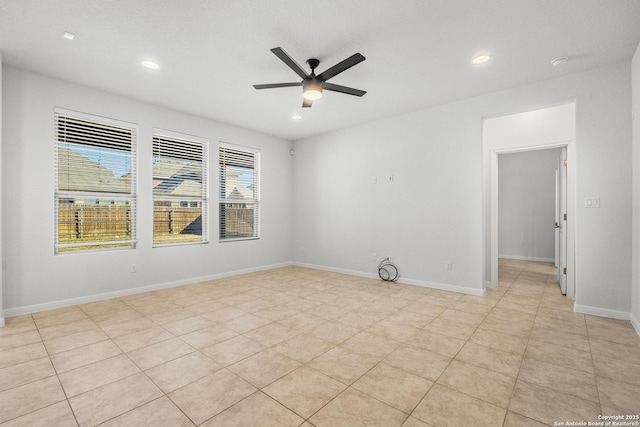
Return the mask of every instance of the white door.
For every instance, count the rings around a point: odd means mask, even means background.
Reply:
[[[566,268],[567,264],[567,177],[566,147],[562,149],[556,176],[556,217],[555,221],[556,251],[555,255],[557,271],[557,278],[562,292],[565,296],[567,292]]]
[[[554,218],[555,232],[555,251],[554,249],[555,259],[554,264],[559,273],[560,269],[560,243],[559,245],[560,239],[560,188],[560,176],[561,160],[562,159],[558,158],[555,173],[555,214]],[[558,272],[558,283],[560,283],[560,277]]]

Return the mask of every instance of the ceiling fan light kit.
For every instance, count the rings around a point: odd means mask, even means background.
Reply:
[[[312,71],[308,73],[279,46],[270,50],[304,80],[300,82],[264,84],[253,85],[255,89],[264,89],[299,86],[303,86],[303,102],[302,107],[308,108],[312,106],[313,101],[321,98],[324,90],[333,91],[361,97],[367,92],[361,90],[339,85],[328,83],[327,80],[367,59],[363,55],[357,53],[328,69],[316,76],[315,71],[320,62],[317,58],[310,58],[307,62]]]
[[[313,101],[322,98],[322,83],[316,79],[308,80],[303,82],[303,96],[305,99]]]

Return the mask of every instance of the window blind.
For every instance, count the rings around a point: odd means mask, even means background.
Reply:
[[[153,240],[154,245],[164,245],[194,243],[204,243],[208,241],[207,224],[208,224],[207,173],[208,145],[206,141],[164,135],[154,131],[152,148],[153,176],[154,229]]]
[[[219,151],[220,181],[219,196],[219,237],[221,241],[227,240],[259,238],[259,216],[260,202],[259,179],[259,152],[253,150],[220,146]]]
[[[136,128],[128,124],[118,124],[106,119],[82,117],[55,111],[55,252],[78,250],[125,247],[134,247],[136,236],[135,220],[136,210],[136,164],[135,160],[136,142]]]

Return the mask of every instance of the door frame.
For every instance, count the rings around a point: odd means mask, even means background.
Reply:
[[[489,208],[490,248],[490,286],[494,287],[498,286],[498,178],[498,155],[503,154],[514,153],[545,149],[566,147],[567,151],[567,225],[566,235],[567,263],[567,298],[576,299],[575,272],[575,252],[576,208],[575,201],[576,169],[575,140],[568,140],[549,144],[515,148],[497,149],[490,151],[490,204]]]

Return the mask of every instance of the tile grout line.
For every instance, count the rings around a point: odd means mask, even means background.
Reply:
[[[531,332],[535,324],[535,316],[534,321],[531,327],[529,334],[527,338],[527,343],[520,359],[520,363],[512,391],[509,398],[509,401],[503,422],[503,427],[507,421],[507,417],[510,411],[511,404],[512,399],[513,399],[516,386],[520,376],[520,372],[522,368],[522,365],[526,356],[526,352],[528,347],[531,340]],[[531,419],[522,414],[518,414],[516,411],[511,411],[517,414],[525,417]],[[536,308],[536,315],[537,317],[538,308]],[[504,294],[500,299],[501,301],[504,296]]]
[[[44,347],[52,367],[55,373],[56,378],[61,389],[65,397],[65,401],[71,412],[78,427],[80,424],[78,421],[76,414],[71,405],[67,392],[64,387],[60,379],[58,371],[52,359],[48,348],[45,344],[45,341],[42,336],[37,322],[33,319],[35,325],[41,340],[43,347]],[[35,412],[35,410],[30,412],[31,413]],[[21,416],[27,415],[26,413]]]

